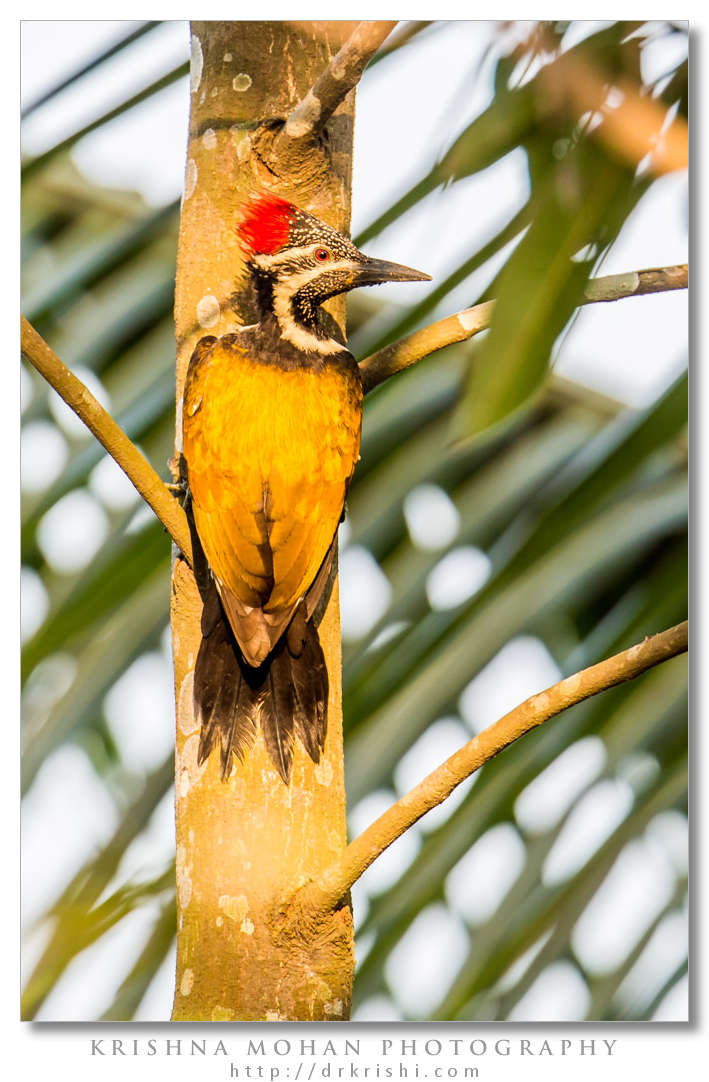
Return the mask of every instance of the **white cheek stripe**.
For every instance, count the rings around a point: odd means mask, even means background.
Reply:
[[[292,299],[299,290],[326,271],[351,269],[351,264],[344,260],[321,267],[315,267],[304,270],[297,274],[290,274],[285,279],[276,278],[273,287],[273,309],[283,337],[301,350],[313,350],[323,354],[333,354],[343,351],[346,347],[332,338],[323,339],[310,332],[295,320],[292,305]]]
[[[283,338],[302,351],[313,351],[326,356],[347,351],[345,346],[331,338],[323,339],[311,333],[304,327],[293,320],[286,324],[282,323],[280,317],[277,317]]]
[[[290,287],[290,282],[286,283],[275,282],[273,292],[273,310],[283,338],[290,342],[297,348],[305,351],[312,350],[324,354],[332,354],[343,351],[346,347],[332,338],[323,339],[312,333],[298,323],[294,316],[291,302],[293,294]]]

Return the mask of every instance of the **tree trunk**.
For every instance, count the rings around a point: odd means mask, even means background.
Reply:
[[[328,733],[323,757],[316,767],[296,741],[291,784],[283,784],[260,739],[224,784],[216,753],[201,768],[197,762],[199,734],[192,703],[193,670],[200,640],[201,601],[195,578],[183,559],[176,558],[172,583],[172,625],[177,713],[176,798],[178,941],[174,1020],[341,1020],[349,1014],[354,959],[351,909],[344,904],[308,928],[288,921],[290,896],[339,856],[346,843],[341,711],[341,650],[337,585],[320,627],[330,684]],[[256,190],[274,190],[342,230],[349,228],[354,107],[352,94],[327,125],[326,136],[295,161],[278,162],[271,149],[278,126],[307,91],[356,23],[196,22],[192,24],[191,104],[188,155],[180,230],[175,311],[177,346],[177,451],[181,448],[181,401],[186,368],[194,346],[203,334],[225,334],[254,319],[234,226],[241,203]],[[341,301],[330,310],[342,325],[345,311]]]

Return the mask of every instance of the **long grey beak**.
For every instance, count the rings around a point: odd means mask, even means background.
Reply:
[[[428,281],[432,280],[430,275],[396,263],[364,257],[364,262],[355,275],[357,286],[384,283],[392,281],[406,282],[413,281]]]

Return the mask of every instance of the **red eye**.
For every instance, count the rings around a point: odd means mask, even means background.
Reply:
[[[315,258],[320,261],[325,261],[329,259],[330,255],[329,251],[323,248],[318,248],[315,252]]]

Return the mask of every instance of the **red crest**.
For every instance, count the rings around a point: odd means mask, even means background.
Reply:
[[[241,245],[247,256],[258,253],[271,255],[288,243],[290,226],[297,209],[293,204],[277,196],[267,193],[253,198],[247,202],[243,210],[242,220],[237,228],[237,232],[241,241]]]

